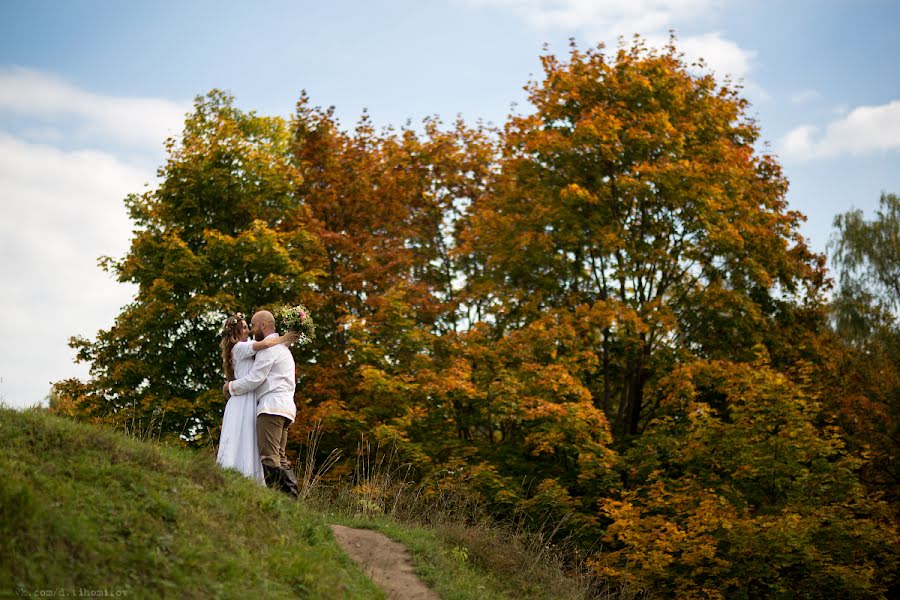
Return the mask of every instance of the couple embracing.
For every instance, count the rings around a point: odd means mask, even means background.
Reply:
[[[249,327],[240,313],[228,317],[224,324],[220,343],[227,382],[222,389],[227,401],[224,413],[217,462],[223,467],[236,469],[248,477],[271,488],[280,489],[295,499],[298,495],[298,482],[285,453],[289,428],[297,415],[294,401],[295,383],[295,364],[288,345],[301,337],[296,332],[290,331],[280,337],[276,331],[274,315],[267,311],[259,311],[252,316]]]

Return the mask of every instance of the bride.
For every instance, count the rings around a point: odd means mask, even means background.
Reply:
[[[231,397],[225,407],[217,456],[217,463],[223,467],[236,469],[247,477],[265,485],[264,477],[257,444],[256,421],[256,402],[252,392],[245,395]],[[299,334],[289,331],[284,335],[257,342],[249,341],[249,329],[242,313],[236,313],[225,320],[221,336],[220,347],[222,351],[223,364],[227,380],[231,381],[247,375],[253,367],[255,354],[264,349],[283,343],[289,344],[299,339]]]

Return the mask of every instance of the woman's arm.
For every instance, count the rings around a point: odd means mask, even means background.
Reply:
[[[226,398],[235,395],[243,395],[259,387],[266,379],[274,363],[276,357],[271,353],[263,353],[254,361],[254,365],[249,374],[237,380],[226,383],[223,389]]]
[[[253,350],[257,352],[280,344],[290,344],[298,340],[301,336],[296,332],[288,330],[284,335],[276,337],[267,338],[262,341],[257,341],[252,344]]]

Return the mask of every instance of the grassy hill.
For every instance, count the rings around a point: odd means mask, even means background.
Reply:
[[[212,454],[145,443],[114,432],[31,411],[0,410],[0,594],[33,593],[45,590],[103,590],[133,597],[235,597],[249,593],[266,597],[310,596],[360,598],[375,598],[380,594],[336,545],[323,519],[302,506],[216,466]]]
[[[210,598],[252,597],[375,598],[384,597],[337,545],[328,526],[329,521],[378,529],[409,546],[419,574],[444,598],[584,597],[584,586],[552,568],[536,567],[542,557],[523,555],[518,564],[509,554],[515,545],[498,542],[498,532],[467,532],[462,527],[446,527],[443,532],[402,523],[383,515],[367,516],[291,500],[216,466],[212,451],[182,449],[138,440],[104,428],[82,424],[34,410],[22,412],[0,407],[0,597],[55,596]],[[530,563],[532,571],[522,572],[521,563]]]

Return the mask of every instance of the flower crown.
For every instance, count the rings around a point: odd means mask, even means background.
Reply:
[[[243,320],[244,320],[244,315],[240,312],[238,312],[226,318],[223,324],[221,335],[225,336],[229,334],[231,329]]]

